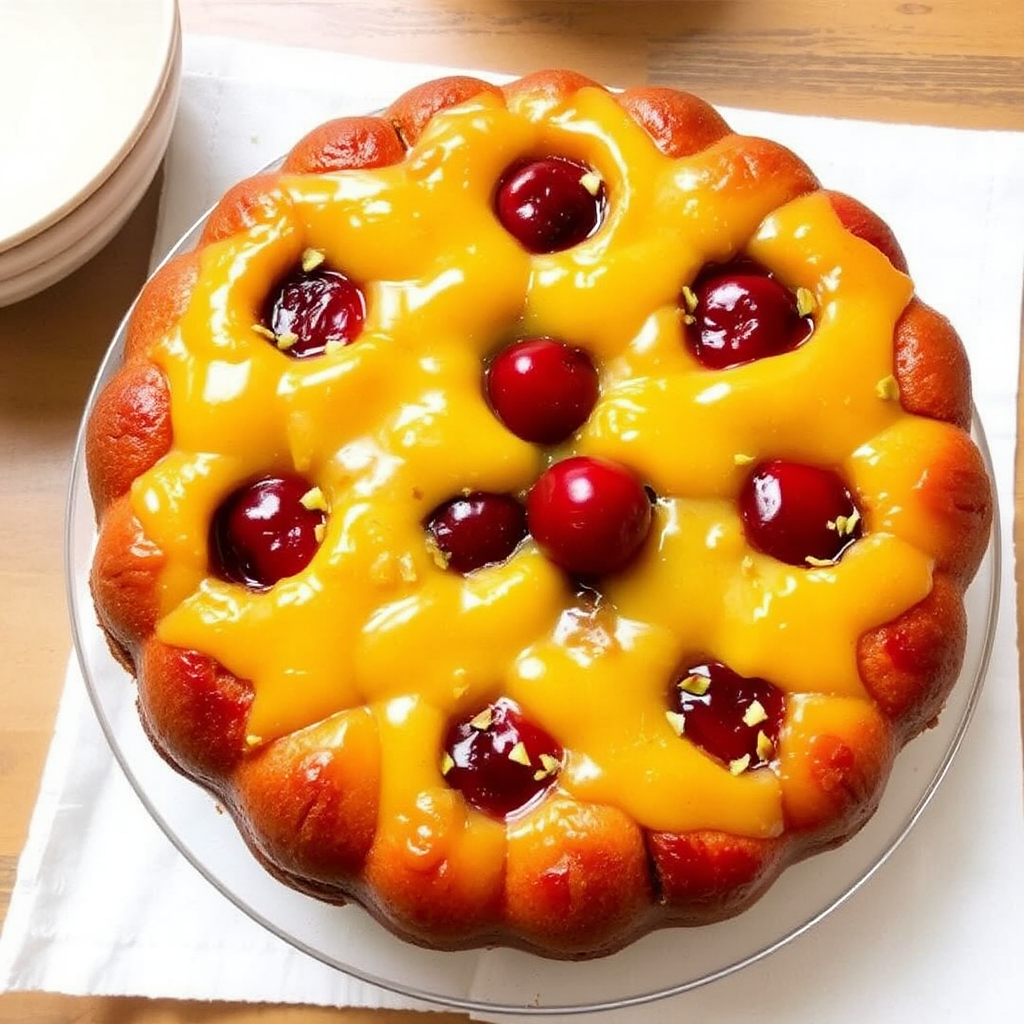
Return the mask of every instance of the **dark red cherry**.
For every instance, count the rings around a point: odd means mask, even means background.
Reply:
[[[526,535],[526,515],[522,504],[510,495],[479,492],[453,499],[438,507],[427,517],[426,527],[438,549],[445,558],[447,567],[459,573],[468,573],[487,565],[499,563],[509,557]]]
[[[577,456],[555,463],[536,481],[527,498],[527,519],[530,531],[537,544],[550,560],[570,574],[586,577],[608,574],[624,567],[638,551],[647,536],[651,522],[651,504],[643,483],[627,468],[619,464],[591,457]]]
[[[793,293],[756,264],[742,263],[706,271],[699,276],[692,289],[683,290],[683,305],[687,320],[686,337],[698,360],[709,369],[722,369],[793,350],[808,338],[813,326],[809,312]]]
[[[839,475],[830,469],[780,460],[774,460],[758,465],[745,482],[739,496],[739,507],[746,537],[753,547],[792,566],[835,561],[862,533],[861,517],[853,498]]]
[[[678,733],[738,773],[749,768],[754,768],[773,760],[785,712],[784,692],[766,680],[758,677],[744,677],[716,660],[689,666],[674,678],[669,695],[669,720]]]
[[[318,548],[326,517],[324,500],[321,493],[302,478],[291,476],[261,479],[238,488],[219,506],[212,520],[210,532],[210,557],[214,572],[224,579],[258,589],[269,587],[284,578],[295,575],[307,566]]]
[[[365,298],[359,286],[339,272],[321,266],[308,272],[300,271],[281,282],[269,298],[263,312],[263,326],[274,335],[274,343],[289,355],[299,358],[321,355],[329,343],[345,345],[354,340],[361,331],[365,317]]]
[[[578,244],[594,233],[602,220],[606,201],[604,184],[593,169],[575,160],[556,156],[516,163],[504,175],[498,185],[494,201],[495,212],[501,224],[527,250],[536,254],[560,251]]]
[[[586,421],[598,398],[598,375],[589,357],[584,351],[547,338],[520,340],[496,355],[486,373],[486,394],[495,413],[514,434],[524,440],[539,444],[556,444],[567,439]]]
[[[447,783],[460,792],[470,804],[489,815],[502,819],[531,803],[552,784],[561,766],[563,751],[557,742],[544,730],[527,719],[515,703],[506,698],[501,698],[467,719],[456,722],[450,726],[444,739],[441,768]]]

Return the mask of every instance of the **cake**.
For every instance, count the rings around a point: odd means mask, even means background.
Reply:
[[[809,168],[780,144],[735,134],[708,103],[669,88],[607,89],[575,72],[529,74],[501,88],[466,76],[423,83],[378,116],[334,119],[299,140],[280,166],[232,187],[209,215],[195,248],[171,258],[144,288],[127,322],[123,361],[89,411],[85,453],[99,531],[90,584],[110,650],[136,679],[141,720],[158,753],[227,808],[254,855],[279,882],[327,902],[356,902],[403,940],[441,950],[504,945],[567,960],[607,955],[658,927],[707,925],[748,909],[790,864],[846,841],[873,815],[899,749],[936,720],[959,673],[967,637],[964,595],[988,544],[993,500],[985,465],[970,435],[970,371],[955,328],[916,296],[903,253],[886,223],[855,199],[823,189]]]

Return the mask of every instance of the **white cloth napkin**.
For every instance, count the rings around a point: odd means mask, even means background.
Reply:
[[[783,140],[804,157],[828,185],[861,197],[891,223],[903,243],[922,298],[944,310],[958,326],[972,355],[976,399],[990,443],[1000,497],[1003,550],[1001,608],[989,675],[967,738],[943,785],[907,839],[863,887],[823,921],[767,959],[668,1001],[602,1014],[608,1024],[710,1018],[724,1024],[905,1022],[1019,1022],[1024,1011],[1021,922],[1024,917],[1024,834],[1014,585],[1011,542],[1019,331],[1024,251],[1024,135],[845,122],[726,110],[734,128]],[[77,664],[71,662],[49,756],[0,944],[0,989],[435,1009],[354,979],[291,947],[239,911],[190,866],[151,819],[115,763],[88,703]],[[280,155],[305,129],[330,116],[379,108],[404,88],[443,70],[213,39],[186,38],[180,115],[171,144],[154,260],[160,256],[228,185]],[[497,951],[472,956],[460,994],[465,1004],[521,1004],[548,974],[519,954]],[[588,986],[618,975],[628,989],[636,956],[555,968],[542,997],[550,1002],[588,1001]],[[656,936],[642,946],[643,955],[657,956],[665,943]]]

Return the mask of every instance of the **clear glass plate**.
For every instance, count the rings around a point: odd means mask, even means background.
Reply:
[[[66,568],[75,643],[91,700],[114,755],[139,797],[173,844],[218,890],[252,918],[289,943],[335,969],[397,993],[462,1010],[548,1014],[603,1010],[645,1003],[691,990],[755,963],[800,936],[850,898],[880,868],[911,830],[946,774],[960,746],[980,696],[993,642],[999,597],[1000,542],[997,525],[967,600],[969,635],[963,671],[938,725],[909,744],[897,760],[879,810],[857,836],[840,848],[791,867],[754,907],[732,920],[700,928],[700,942],[694,942],[694,929],[670,929],[651,934],[611,957],[580,963],[552,961],[505,949],[449,953],[424,950],[393,937],[358,906],[334,907],[297,893],[274,880],[255,861],[232,822],[206,791],[175,773],[156,753],[139,724],[133,682],[112,658],[96,623],[87,582],[95,539],[94,518],[85,475],[83,438],[81,432],[74,454],[66,530]],[[124,339],[122,323],[103,362],[85,412],[84,425],[100,388],[117,368]],[[974,433],[992,474],[984,431],[976,417]],[[198,237],[199,225],[182,239],[175,251],[190,247]]]

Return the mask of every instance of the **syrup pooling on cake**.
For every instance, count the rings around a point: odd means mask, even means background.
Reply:
[[[249,733],[263,742],[345,708],[369,704],[379,716],[385,769],[380,819],[414,834],[424,815],[420,794],[445,792],[439,751],[446,724],[505,695],[564,748],[564,766],[554,784],[583,799],[614,804],[651,829],[723,828],[741,835],[774,835],[782,829],[781,789],[773,771],[733,772],[675,733],[666,717],[666,684],[685,652],[701,649],[745,676],[765,676],[784,692],[838,694],[863,702],[854,649],[863,630],[888,621],[929,593],[932,559],[894,514],[891,534],[872,521],[888,487],[887,470],[864,452],[876,436],[899,431],[907,416],[878,386],[892,374],[892,328],[910,296],[910,284],[874,248],[845,232],[825,199],[785,173],[756,175],[732,135],[693,156],[671,161],[601,89],[585,89],[567,100],[506,110],[493,94],[438,115],[402,164],[380,170],[282,178],[288,200],[249,231],[206,247],[200,284],[178,329],[150,352],[171,381],[175,450],[135,484],[134,505],[148,535],[168,554],[159,637],[165,642],[203,651],[255,686]],[[642,543],[625,566],[596,581],[604,603],[597,623],[570,578],[527,538],[502,561],[461,575],[435,560],[422,524],[432,510],[466,491],[525,496],[551,466],[576,455],[613,462],[657,496]],[[308,566],[264,593],[253,593],[211,576],[207,553],[186,541],[243,479],[298,471],[324,494],[328,510],[323,540]],[[864,532],[833,566],[787,566],[744,542],[737,498],[753,464],[773,457],[840,470],[863,509]],[[792,294],[809,294],[813,334],[791,351],[722,370],[703,368],[686,346],[686,295],[706,267],[736,259],[755,260]],[[601,382],[597,403],[574,435],[554,446],[531,443],[505,427],[481,385],[488,360],[520,338],[547,337],[586,353]],[[549,154],[581,163],[600,179],[601,222],[576,245],[534,256],[494,215],[494,190],[511,167]],[[268,293],[311,249],[364,290],[366,313],[360,334],[343,348],[295,361],[253,331]],[[782,632],[807,646],[799,664],[779,651]],[[815,428],[786,395],[814,396]],[[414,738],[431,749],[406,765]]]

